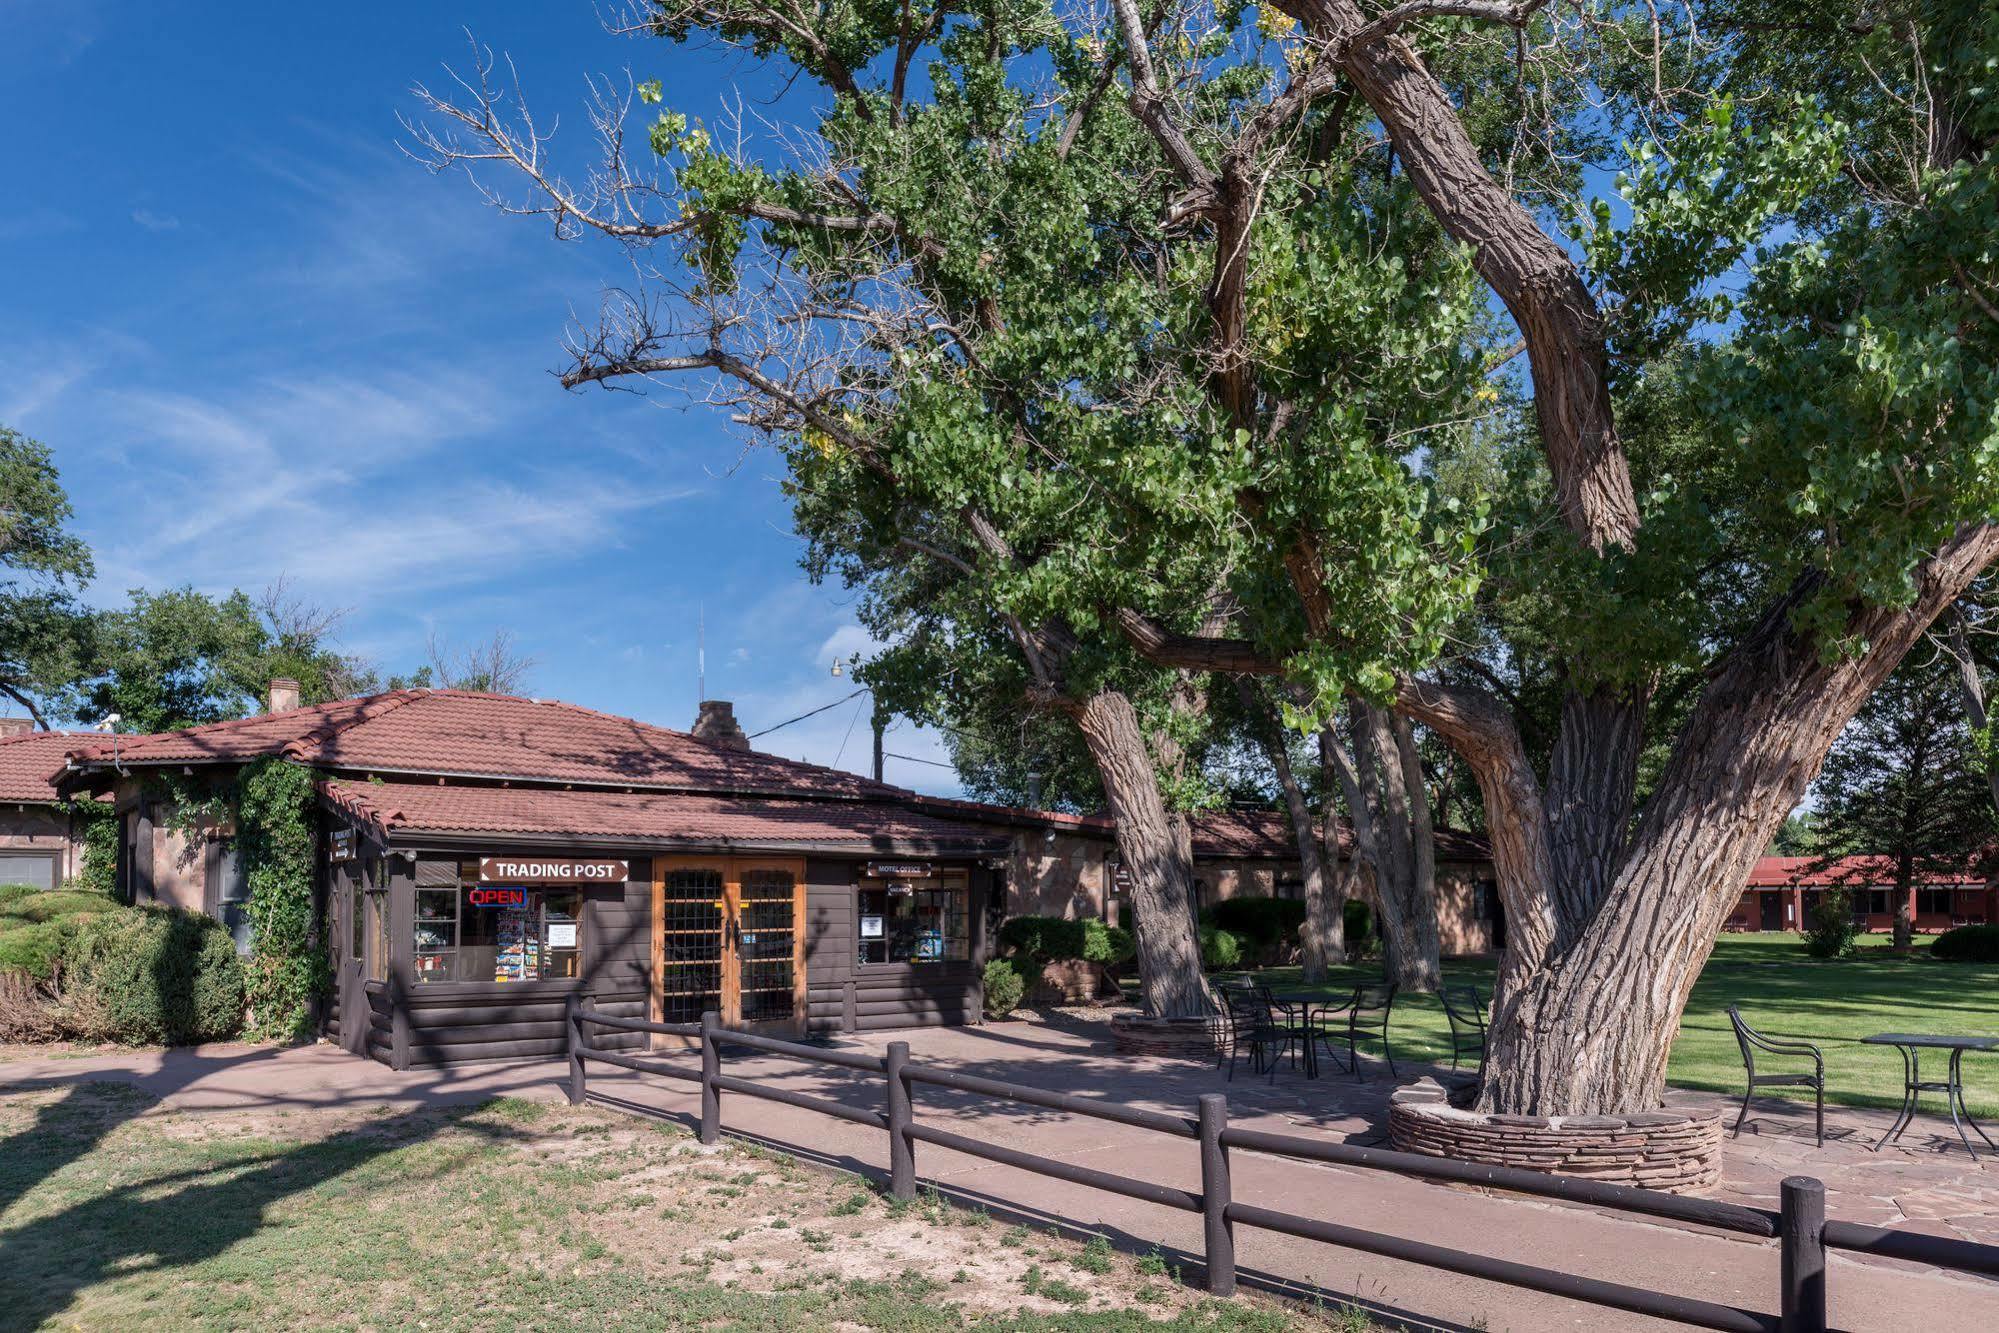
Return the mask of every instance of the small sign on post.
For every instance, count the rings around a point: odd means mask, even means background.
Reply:
[[[355,831],[351,828],[339,828],[332,831],[329,837],[328,854],[329,860],[333,862],[346,862],[356,858],[356,840]]]

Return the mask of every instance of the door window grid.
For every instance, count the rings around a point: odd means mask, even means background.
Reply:
[[[711,868],[686,868],[669,871],[664,876],[661,913],[662,953],[662,1023],[698,1022],[703,1011],[720,1008],[725,884],[720,870]]]
[[[747,1022],[781,1021],[795,1017],[795,877],[789,870],[753,869],[742,872],[739,888],[738,943],[741,1020]]]

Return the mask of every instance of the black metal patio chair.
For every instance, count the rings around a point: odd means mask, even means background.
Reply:
[[[1389,1039],[1389,1024],[1398,987],[1387,981],[1359,985],[1345,1002],[1322,1006],[1312,1011],[1306,1023],[1317,1039],[1335,1052],[1342,1027],[1347,1051],[1346,1070],[1363,1079],[1357,1049],[1360,1040],[1378,1040],[1392,1077],[1397,1074]]]
[[[1744,1021],[1735,1005],[1729,1005],[1726,1011],[1737,1040],[1745,1066],[1747,1081],[1742,1107],[1732,1131],[1737,1136],[1748,1115],[1754,1092],[1758,1087],[1810,1087],[1815,1094],[1816,1143],[1822,1147],[1824,1135],[1824,1059],[1818,1047],[1809,1042],[1780,1040],[1767,1037],[1752,1028]],[[1811,1074],[1797,1072],[1757,1074],[1756,1055],[1758,1051],[1777,1056],[1811,1058],[1814,1068]]]
[[[1316,1074],[1315,1061],[1303,1026],[1275,1010],[1266,996],[1253,986],[1222,986],[1217,989],[1217,995],[1224,1008],[1228,1040],[1228,1078],[1232,1081],[1237,1056],[1247,1047],[1255,1072],[1266,1073],[1273,1081],[1278,1064],[1288,1052],[1296,1062],[1298,1049],[1302,1044],[1307,1076]]]
[[[1451,1071],[1456,1072],[1461,1058],[1476,1055],[1478,1059],[1478,1074],[1482,1078],[1486,1055],[1486,1020],[1484,1003],[1475,987],[1467,985],[1441,987],[1439,998],[1447,1016],[1451,1039]]]

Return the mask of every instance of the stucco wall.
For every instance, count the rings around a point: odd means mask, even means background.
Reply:
[[[0,806],[0,848],[54,852],[58,854],[57,883],[74,876],[80,867],[80,849],[70,843],[68,817],[60,811],[44,806],[17,803]]]
[[[1007,914],[1079,919],[1104,916],[1107,859],[1113,854],[1108,840],[1055,831],[1052,841],[1044,830],[1025,829],[1014,832],[1009,860]]]

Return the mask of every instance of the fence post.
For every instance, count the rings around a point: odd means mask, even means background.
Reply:
[[[891,1197],[899,1201],[911,1201],[917,1196],[913,1144],[907,1133],[914,1119],[910,1088],[905,1072],[910,1050],[908,1042],[896,1041],[888,1044],[885,1065],[887,1093]]]
[[[586,1073],[582,1049],[584,1044],[581,1019],[582,1004],[580,994],[571,992],[566,999],[566,1023],[569,1071],[568,1099],[571,1105],[580,1105],[586,1100]]]
[[[718,1141],[720,1129],[720,1091],[715,1082],[720,1073],[720,1020],[717,1011],[705,1011],[700,1019],[701,1102],[700,1143],[710,1146]]]
[[[1236,1265],[1232,1222],[1226,1217],[1232,1194],[1229,1154],[1221,1138],[1228,1121],[1227,1101],[1224,1094],[1200,1095],[1198,1115],[1207,1288],[1213,1296],[1232,1296],[1236,1287]]]
[[[1826,1253],[1824,1242],[1825,1190],[1821,1180],[1796,1175],[1780,1182],[1780,1218],[1781,1328],[1784,1333],[1823,1333],[1827,1326]]]

